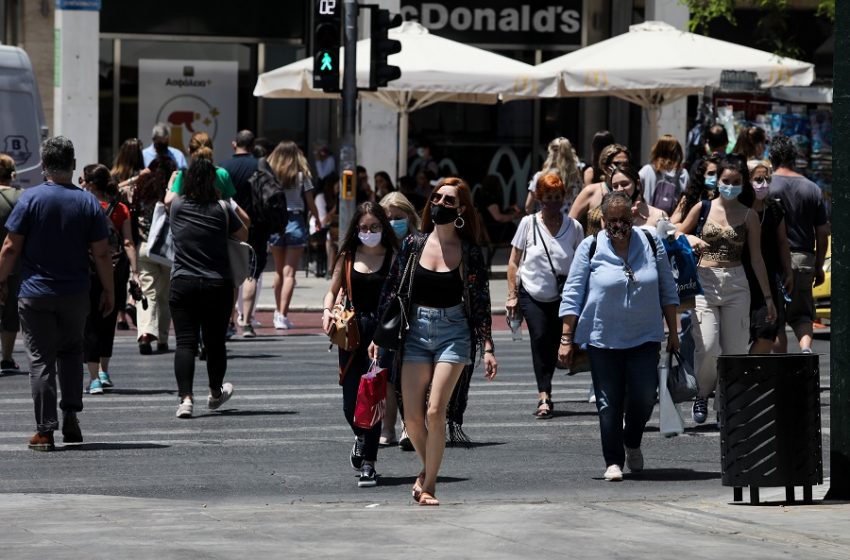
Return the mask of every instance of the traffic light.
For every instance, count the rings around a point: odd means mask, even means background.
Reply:
[[[328,92],[340,92],[340,56],[343,0],[315,0],[315,25],[313,39],[314,66],[313,71],[313,87]]]
[[[387,38],[389,29],[401,25],[402,19],[400,14],[391,15],[389,11],[384,9],[373,9],[371,13],[371,51],[370,82],[369,86],[372,91],[380,87],[386,87],[388,82],[400,78],[402,70],[397,66],[387,65],[388,55],[399,53],[402,49],[401,41]]]

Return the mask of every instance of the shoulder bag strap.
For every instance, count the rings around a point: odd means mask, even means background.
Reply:
[[[351,277],[354,261],[354,254],[349,254],[346,259],[346,269],[345,286],[344,288],[348,304],[353,306],[352,303],[352,290]]]
[[[542,232],[539,232],[537,223],[536,214],[533,217],[533,226],[537,234],[538,231],[540,234],[541,242],[543,247],[552,272],[556,279],[558,275],[555,268],[546,244],[543,238]]]

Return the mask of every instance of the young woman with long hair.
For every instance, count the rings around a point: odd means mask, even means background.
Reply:
[[[193,411],[193,387],[196,352],[201,334],[207,358],[207,369],[209,384],[208,409],[216,410],[229,399],[233,392],[232,384],[223,382],[227,366],[225,337],[234,302],[234,287],[228,257],[227,240],[229,235],[241,241],[247,240],[248,230],[230,203],[221,201],[219,193],[215,187],[216,169],[210,159],[194,158],[188,169],[182,188],[182,194],[173,201],[170,212],[170,221],[175,253],[171,279],[170,307],[174,322],[177,345],[174,362],[179,398],[177,418],[191,418]]]
[[[395,190],[383,197],[379,203],[384,209],[395,233],[399,240],[404,240],[407,236],[418,232],[420,227],[420,218],[415,208],[405,195]],[[395,425],[399,415],[399,410],[396,385],[398,384],[399,368],[393,368],[388,384],[387,393],[386,410],[379,445],[386,446],[397,444],[404,451],[413,451],[413,446],[407,433],[402,424],[402,433],[400,438],[396,439]]]
[[[721,354],[745,354],[749,352],[750,288],[742,262],[744,246],[748,245],[750,262],[759,289],[766,306],[764,317],[766,324],[775,322],[777,314],[761,250],[761,226],[758,214],[749,207],[755,196],[745,159],[737,154],[730,154],[722,159],[718,166],[718,189],[720,196],[712,201],[700,238],[688,235],[690,243],[701,255],[697,270],[704,295],[697,295],[693,326],[695,343],[694,367],[699,387],[699,393],[692,409],[693,420],[700,425],[707,420],[707,401],[717,382],[717,357]],[[678,228],[681,233],[694,234],[699,220],[700,206],[694,206]]]
[[[567,138],[559,137],[551,140],[547,147],[547,157],[542,166],[540,172],[536,173],[529,184],[529,192],[525,204],[526,213],[531,214],[537,210],[537,200],[534,194],[539,176],[543,173],[556,173],[561,179],[565,186],[566,192],[565,205],[568,209],[572,204],[583,184],[582,176],[578,166],[579,161],[573,146]]]
[[[586,236],[594,235],[602,229],[602,220],[601,205],[603,196],[609,192],[605,180],[613,165],[618,165],[631,162],[631,154],[628,148],[619,144],[611,144],[604,148],[600,153],[598,165],[603,172],[603,180],[598,183],[594,183],[584,187],[576,198],[569,211],[569,216],[579,221],[583,228]]]
[[[434,494],[438,474],[446,444],[445,425],[448,417],[450,437],[458,439],[468,391],[473,359],[479,349],[485,365],[485,378],[495,378],[497,368],[491,331],[492,318],[488,274],[480,244],[480,227],[468,185],[462,179],[450,177],[439,180],[431,195],[429,209],[423,215],[422,232],[406,238],[384,286],[381,310],[397,296],[403,281],[405,294],[410,289],[409,313],[410,327],[405,333],[398,358],[401,363],[401,385],[406,427],[423,467],[413,488],[413,495],[420,505],[440,505]],[[369,349],[370,356],[376,360],[380,349],[373,343]],[[405,269],[409,276],[403,279]]]
[[[650,162],[642,167],[639,172],[643,186],[643,194],[646,202],[668,212],[672,213],[678,203],[681,193],[685,192],[688,182],[688,172],[683,167],[684,154],[682,146],[674,136],[665,134],[660,137],[653,146],[650,155]],[[663,181],[671,183],[677,188],[677,193],[670,200],[662,201],[660,196],[656,197],[656,186]]]
[[[676,208],[671,216],[670,223],[677,224],[682,222],[694,206],[705,200],[711,200],[717,196],[717,165],[721,159],[718,155],[711,155],[697,161],[691,166],[687,189],[682,194]]]
[[[139,272],[139,284],[148,306],[141,301],[136,301],[137,339],[140,353],[144,355],[153,353],[152,343],[156,341],[158,352],[167,351],[171,316],[169,304],[171,277],[171,268],[148,258],[148,244],[151,225],[156,204],[164,201],[169,181],[176,168],[176,164],[173,158],[165,156],[157,156],[139,176],[134,185],[131,194],[131,208],[137,222],[138,244],[137,248]]]
[[[324,299],[323,330],[329,334],[333,319],[332,309],[336,302],[348,297],[354,309],[361,341],[360,346],[352,352],[339,348],[340,384],[343,390],[343,413],[356,437],[350,456],[350,466],[360,471],[358,487],[371,487],[377,484],[375,465],[382,426],[380,421],[370,429],[359,428],[353,423],[360,378],[369,368],[368,343],[372,338],[379,319],[377,313],[382,287],[388,275],[398,244],[398,240],[382,207],[374,202],[365,202],[357,207],[334,264],[331,285]]]
[[[117,186],[112,179],[109,169],[102,164],[92,164],[85,167],[80,182],[81,186],[93,194],[98,199],[120,240],[110,235],[110,242],[121,243],[117,248],[111,244],[113,266],[114,290],[116,301],[126,300],[127,284],[131,274],[134,281],[139,282],[138,266],[131,225],[131,216],[128,207],[120,201]],[[85,358],[90,375],[89,394],[103,394],[103,389],[114,387],[109,372],[109,364],[112,355],[117,316],[119,308],[115,306],[110,314],[104,317],[100,311],[100,302],[103,289],[96,274],[92,274],[90,289],[90,309],[85,328]]]
[[[628,164],[614,165],[606,180],[607,187],[611,192],[620,191],[625,192],[632,201],[632,226],[640,227],[655,231],[658,221],[669,218],[665,212],[647,203],[642,191],[642,183],[637,169]]]
[[[129,138],[123,142],[120,147],[114,163],[110,172],[113,179],[117,184],[119,191],[127,192],[133,185],[140,172],[145,168],[143,155],[142,154],[143,145],[141,140],[137,138]]]
[[[267,158],[268,163],[280,183],[286,190],[289,219],[284,235],[273,234],[269,241],[274,261],[275,269],[274,285],[275,307],[273,321],[275,329],[290,329],[295,327],[288,317],[292,296],[296,283],[295,274],[308,239],[307,228],[307,211],[319,221],[319,213],[314,202],[314,192],[309,165],[298,145],[291,141],[281,141]]]

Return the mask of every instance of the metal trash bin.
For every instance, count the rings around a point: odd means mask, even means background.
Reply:
[[[786,487],[786,500],[794,502],[794,486],[803,486],[804,502],[812,503],[812,486],[823,482],[819,357],[815,354],[775,354],[771,355],[725,355],[718,358],[718,395],[720,428],[722,485],[733,487],[733,501],[742,501],[744,485],[749,487],[751,504],[759,503],[759,487]]]

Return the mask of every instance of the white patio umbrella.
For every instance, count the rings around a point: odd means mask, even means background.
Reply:
[[[685,96],[700,93],[706,87],[720,85],[722,70],[728,70],[756,72],[763,88],[782,86],[809,85],[814,77],[814,70],[811,64],[728,42],[682,31],[664,22],[649,21],[631,26],[628,32],[594,44],[538,65],[537,69],[546,75],[560,76],[559,96],[616,96],[649,109],[652,138],[657,137],[657,117],[660,106]]]
[[[389,37],[401,41],[402,51],[388,58],[388,63],[400,67],[401,77],[375,92],[361,92],[362,97],[375,99],[399,113],[399,174],[406,173],[406,160],[409,113],[435,103],[443,101],[494,104],[505,94],[527,97],[556,96],[558,75],[542,75],[535,67],[510,58],[434,35],[417,22],[404,22],[401,26],[390,30]],[[312,88],[313,57],[310,57],[260,75],[254,91],[254,96],[272,98],[338,98],[340,94],[328,94]],[[359,87],[368,87],[370,58],[370,38],[357,42],[357,81]]]

